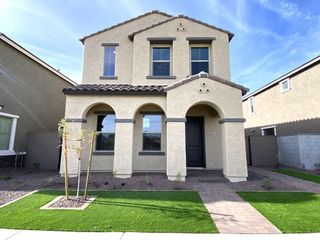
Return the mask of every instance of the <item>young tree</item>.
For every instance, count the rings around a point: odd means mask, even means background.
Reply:
[[[85,201],[87,197],[87,196],[89,181],[91,171],[92,161],[92,156],[94,144],[97,133],[93,130],[89,135],[90,135],[89,138],[90,147],[89,158],[87,172],[85,187],[84,196]]]
[[[62,142],[61,146],[63,147],[64,157],[64,169],[65,187],[65,195],[67,199],[69,198],[68,189],[68,128],[65,119],[61,119],[61,120],[58,125],[58,130],[60,138],[61,136]]]

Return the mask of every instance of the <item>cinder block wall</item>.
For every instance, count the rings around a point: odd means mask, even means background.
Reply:
[[[320,135],[308,134],[302,135],[284,136],[278,137],[278,147],[279,163],[285,165],[298,168],[304,169],[311,170],[315,169],[315,164],[320,163]]]

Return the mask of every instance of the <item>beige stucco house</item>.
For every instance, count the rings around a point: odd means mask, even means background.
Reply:
[[[243,106],[244,116],[246,120],[245,125],[246,135],[261,136],[273,135],[274,136],[281,136],[293,134],[310,133],[320,133],[320,97],[319,93],[320,85],[320,56],[318,56],[301,65],[248,95],[243,98]]]
[[[227,31],[183,15],[174,16],[158,11],[153,11],[82,38],[81,41],[84,45],[83,81],[80,85],[64,89],[66,100],[66,110],[65,115],[70,133],[76,134],[81,130],[97,130],[99,134],[96,139],[93,155],[93,171],[110,171],[120,178],[126,178],[137,172],[164,172],[170,180],[185,180],[188,168],[211,169],[220,169],[231,182],[245,181],[247,177],[247,169],[245,152],[242,104],[242,96],[249,90],[232,82],[230,76],[229,43],[234,35]],[[68,167],[71,176],[77,173],[78,160],[77,151],[69,150]],[[88,148],[85,148],[82,158],[81,170],[86,171],[88,159]],[[79,142],[72,140],[71,145],[76,146]],[[61,168],[60,172],[64,173],[63,158]]]
[[[280,164],[298,168],[312,170],[318,168],[320,161],[320,97],[319,93],[320,87],[320,56],[317,56],[251,93],[243,98],[243,109],[246,120],[245,125],[245,129],[248,164],[259,166],[270,166]]]

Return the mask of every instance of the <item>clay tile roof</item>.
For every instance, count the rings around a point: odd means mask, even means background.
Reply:
[[[215,26],[190,17],[183,15],[178,15],[164,20],[146,27],[132,33],[128,35],[128,38],[132,41],[135,35],[142,32],[150,29],[168,22],[174,20],[174,19],[183,18],[197,23],[208,27],[222,32],[227,33],[229,37],[229,40],[230,42],[233,37],[235,35],[231,32]]]
[[[169,14],[157,10],[153,10],[149,12],[148,12],[133,18],[109,27],[96,32],[83,37],[79,39],[83,44],[85,40],[85,39],[101,33],[115,28],[119,26],[123,25],[136,20],[140,18],[144,17],[148,15],[156,13],[159,14],[166,16],[170,18],[173,16]]]
[[[157,95],[166,94],[164,91],[164,87],[167,85],[141,85],[121,84],[80,84],[78,85],[66,88],[62,91],[67,95],[71,95],[72,94],[76,95],[89,94],[95,95],[100,94],[110,95],[117,94],[135,94],[140,95],[138,94],[146,95],[144,94]]]

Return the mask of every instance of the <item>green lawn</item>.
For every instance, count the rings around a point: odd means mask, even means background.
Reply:
[[[289,170],[276,169],[272,171],[291,176],[302,179],[314,182],[316,183],[320,183],[320,176],[297,171]]]
[[[133,232],[174,232],[197,233],[213,233],[218,232],[209,214],[197,192],[190,191],[188,192],[142,192],[132,191],[122,192],[118,191],[98,192],[90,193],[99,196],[89,207],[82,211],[70,210],[40,210],[39,208],[47,203],[57,196],[63,194],[63,192],[46,190],[35,193],[10,205],[0,209],[0,228],[30,229],[39,230],[88,231],[117,231],[121,232],[126,231]]]
[[[320,194],[297,192],[237,192],[243,199],[247,201],[267,218],[284,233],[320,232]]]

